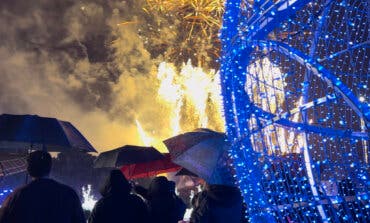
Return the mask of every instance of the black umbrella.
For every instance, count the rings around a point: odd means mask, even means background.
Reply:
[[[5,152],[20,152],[30,150],[45,150],[53,152],[64,152],[74,150],[78,150],[86,152],[97,152],[94,148],[87,140],[71,123],[53,118],[42,117],[35,115],[18,115],[2,114],[0,117],[0,151]]]
[[[109,167],[120,167],[124,165],[148,162],[156,160],[164,159],[164,156],[157,150],[153,147],[146,147],[130,145],[125,145],[125,146],[105,152],[101,153],[97,158],[94,163],[94,167],[98,168]]]
[[[175,175],[176,176],[187,176],[198,177],[198,175],[197,175],[185,168],[181,168]]]

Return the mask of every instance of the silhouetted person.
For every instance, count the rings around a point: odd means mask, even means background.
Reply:
[[[166,177],[160,176],[162,177],[157,177],[153,179],[149,187],[148,192],[148,200],[151,222],[156,223],[176,223],[183,219],[184,214],[186,210],[186,206],[184,202],[180,198],[176,196],[175,191],[175,185],[172,181],[168,181]]]
[[[109,175],[105,184],[101,191],[102,197],[96,204],[91,214],[88,222],[91,223],[144,223],[150,222],[148,220],[148,210],[146,205],[143,200],[136,195],[130,193],[131,191],[131,184],[127,180],[120,170],[112,170]]]
[[[240,223],[242,220],[242,207],[243,203],[240,191],[237,187],[222,185],[207,185],[205,189],[197,195],[195,206],[191,215],[190,223]]]
[[[75,191],[71,188],[55,181],[55,180],[48,178],[52,164],[52,160],[50,154],[44,151],[36,151],[29,154],[27,161],[27,170],[32,179],[32,181],[28,184],[15,190],[4,202],[2,215],[0,218],[0,223],[82,223],[86,222],[79,198]]]

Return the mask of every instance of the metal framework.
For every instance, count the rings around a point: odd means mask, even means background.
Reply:
[[[369,90],[370,70],[369,2],[365,0],[321,0],[317,1],[303,0],[228,0],[225,4],[225,11],[221,33],[222,50],[221,63],[221,79],[225,116],[228,136],[233,145],[230,151],[237,183],[243,194],[247,207],[247,217],[252,222],[370,222],[369,191],[370,187],[369,144],[370,113]]]

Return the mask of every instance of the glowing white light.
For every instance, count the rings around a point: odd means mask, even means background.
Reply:
[[[193,212],[193,208],[189,208],[191,209],[186,209],[183,219],[185,221],[189,221],[192,213]]]
[[[91,186],[90,184],[85,187],[84,185],[82,188],[82,192],[83,198],[82,207],[85,211],[86,210],[92,211],[97,201],[93,195],[91,193]]]
[[[283,106],[285,102],[284,94],[286,94],[285,88],[286,84],[283,77],[280,68],[276,66],[266,57],[248,66],[248,77],[245,86],[246,92],[250,95],[253,102],[264,110],[274,114],[279,114],[280,110]],[[280,148],[280,151],[284,153],[300,152],[302,138],[301,135],[293,131],[287,131],[286,129],[277,127],[270,125],[262,130],[264,136],[266,141],[266,145],[269,153],[272,153],[276,148]],[[300,119],[300,113],[295,113],[291,118],[293,122],[298,122]],[[258,127],[255,119],[251,119],[249,124],[253,128]],[[296,106],[300,106],[302,103],[302,97],[296,102]]]
[[[170,124],[173,134],[177,134],[181,132],[180,119],[183,112],[190,107],[182,106],[186,103],[192,105],[194,110],[190,112],[196,115],[197,117],[194,124],[199,127],[208,127],[209,122],[206,110],[208,104],[211,103],[216,109],[218,120],[224,126],[222,115],[223,114],[220,81],[219,73],[213,70],[206,72],[201,68],[192,66],[191,62],[189,61],[181,67],[180,72],[177,72],[175,67],[171,63],[162,62],[158,68],[157,78],[161,81],[158,93],[158,98],[171,108]]]

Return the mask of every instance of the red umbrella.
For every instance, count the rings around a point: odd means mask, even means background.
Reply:
[[[181,169],[182,168],[178,165],[172,162],[170,156],[167,152],[165,155],[164,153],[164,158],[162,159],[157,160],[148,162],[140,163],[125,165],[121,167],[121,170],[125,176],[129,179],[144,178],[154,176],[162,173],[175,172]]]

